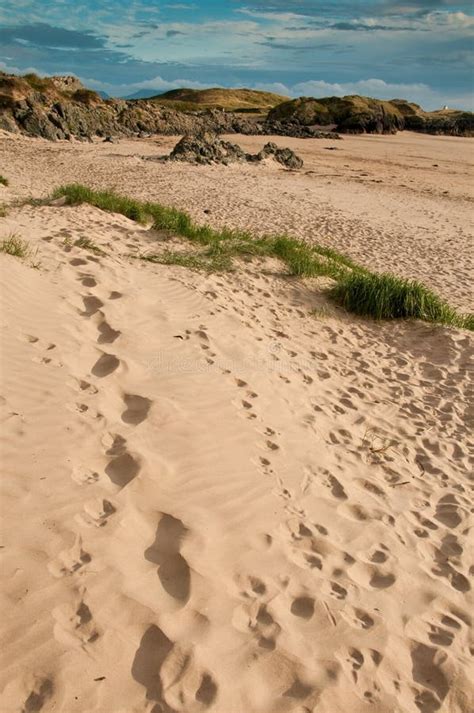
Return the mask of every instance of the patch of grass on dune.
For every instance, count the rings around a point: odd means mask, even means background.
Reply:
[[[203,253],[188,253],[176,251],[166,251],[159,254],[145,254],[140,256],[140,259],[150,262],[168,265],[175,265],[194,270],[212,272],[224,272],[232,270],[232,264],[228,256],[212,255],[207,251]]]
[[[0,185],[8,186],[9,184],[9,182],[7,178],[0,174]]]
[[[206,248],[202,251],[189,253],[168,251],[157,254],[142,255],[141,259],[164,264],[173,264],[210,271],[222,271],[232,269],[232,257],[241,257],[249,259],[255,256],[278,258],[288,269],[290,274],[303,277],[314,277],[323,276],[332,278],[336,283],[329,293],[331,298],[347,310],[364,316],[380,319],[413,318],[474,330],[474,315],[461,315],[433,292],[417,281],[403,279],[391,274],[376,274],[359,265],[347,257],[330,248],[308,243],[286,235],[276,236],[255,236],[250,232],[225,228],[215,229],[208,225],[197,225],[187,212],[152,202],[144,202],[118,195],[110,191],[95,191],[77,184],[58,187],[53,197],[65,197],[68,204],[72,205],[85,202],[104,210],[122,214],[134,221],[145,223],[151,221],[155,230],[165,230]]]
[[[69,205],[78,205],[82,203],[87,203],[106,211],[121,214],[134,221],[141,223],[145,223],[148,219],[148,215],[142,202],[126,197],[122,196],[110,191],[95,191],[79,184],[69,184],[54,191],[53,198],[65,197]]]
[[[435,322],[472,329],[473,315],[460,315],[448,304],[437,295],[419,282],[400,278],[388,273],[383,274],[361,273],[354,271],[344,276],[331,291],[334,299],[349,311],[365,316],[369,316],[378,319],[414,318],[430,322]]]
[[[31,249],[29,243],[21,238],[17,234],[13,234],[0,242],[0,251],[9,255],[21,258],[28,258],[31,254]]]
[[[85,237],[81,237],[74,242],[75,246],[80,248],[85,249],[97,255],[103,256],[106,255],[105,251],[103,250],[90,239]]]

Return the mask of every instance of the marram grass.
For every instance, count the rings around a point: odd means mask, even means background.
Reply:
[[[121,214],[139,223],[151,222],[155,230],[165,230],[188,240],[206,249],[198,253],[168,252],[155,255],[144,255],[141,259],[166,264],[176,264],[191,268],[212,271],[228,270],[232,268],[232,257],[247,256],[275,257],[282,261],[292,275],[307,277],[328,276],[336,282],[330,292],[332,299],[350,312],[377,319],[403,319],[412,318],[474,330],[474,315],[462,315],[425,286],[417,281],[403,279],[389,273],[381,274],[373,273],[341,254],[329,248],[308,243],[286,235],[258,237],[249,232],[224,228],[219,230],[207,225],[199,225],[185,212],[153,202],[145,202],[123,196],[110,191],[96,191],[78,184],[70,184],[58,188],[54,193],[55,198],[64,196],[70,205],[88,203],[101,209]]]
[[[7,238],[0,241],[0,251],[9,255],[21,258],[26,258],[31,256],[31,249],[29,243],[15,234],[12,234]]]
[[[349,311],[365,316],[381,319],[413,318],[433,322],[469,327],[469,317],[460,315],[436,294],[417,281],[403,279],[388,273],[378,274],[352,272],[344,276],[331,291],[332,296],[335,300]]]

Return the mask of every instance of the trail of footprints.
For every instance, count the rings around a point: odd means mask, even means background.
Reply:
[[[280,532],[266,535],[269,548],[278,545],[283,548],[290,563],[311,573],[318,585],[317,590],[332,626],[343,622],[357,630],[368,632],[378,624],[379,614],[361,607],[355,594],[360,587],[367,590],[383,590],[392,587],[396,580],[390,569],[390,547],[381,541],[367,553],[351,553],[335,543],[327,528],[311,521],[275,473],[274,460],[280,450],[278,435],[270,426],[260,425],[259,446],[263,452],[258,461],[263,475],[275,477],[275,493],[285,501],[290,518]],[[144,632],[131,667],[132,677],[145,688],[147,700],[157,703],[156,712],[166,705],[187,713],[212,707],[218,695],[218,685],[210,672],[200,665],[192,646],[187,648],[170,640],[154,622]],[[442,672],[436,663],[439,650],[451,647],[458,636],[467,637],[471,618],[464,612],[447,605],[430,618],[416,621],[411,651],[415,706],[423,713],[438,711],[447,691]],[[408,515],[413,524],[413,534],[422,542],[433,533],[440,534],[435,544],[431,540],[426,548],[430,576],[445,579],[456,591],[467,592],[470,588],[469,580],[456,569],[456,559],[463,551],[456,534],[467,519],[467,501],[461,490],[444,495],[434,506],[432,519],[422,518],[415,509]],[[160,585],[174,607],[184,607],[191,596],[192,571],[181,551],[190,531],[182,521],[168,513],[159,513],[155,539],[143,553],[144,559],[155,567]],[[232,624],[235,629],[251,635],[257,648],[265,652],[273,651],[282,631],[272,601],[282,595],[290,577],[282,579],[280,590],[256,577],[248,577],[239,588],[240,605],[235,608]],[[141,471],[140,457],[129,448],[126,437],[122,433],[104,432],[101,442],[107,461],[102,473],[80,465],[73,468],[72,477],[77,484],[87,488],[104,483],[104,473],[115,493],[127,486]],[[377,676],[383,657],[376,649],[351,646],[338,650],[333,676],[344,675],[351,679],[366,703],[375,703],[383,687]],[[87,647],[94,644],[101,633],[86,602],[86,591],[83,587],[74,601],[53,610],[55,637],[64,645]],[[337,512],[359,524],[372,517],[383,518],[388,529],[393,524],[383,511],[368,510],[350,504],[349,493],[333,472],[325,471],[318,474],[318,483],[338,504]],[[78,576],[92,560],[93,553],[85,551],[81,535],[76,535],[72,546],[63,550],[48,566],[53,577]],[[115,344],[122,333],[108,323],[104,301],[90,293],[82,297],[81,316],[97,325],[97,345]],[[76,380],[78,392],[92,400],[97,395],[99,380],[105,380],[122,366],[118,355],[98,347],[98,356],[91,368],[92,381],[87,377]],[[83,528],[104,528],[117,511],[112,499],[97,496],[85,502],[83,511],[76,514],[76,522]],[[150,399],[138,394],[123,394],[123,408],[119,417],[129,431],[145,421],[153,404]],[[238,394],[235,402],[243,417],[263,424],[258,409],[258,395],[244,379],[234,376],[229,368],[222,372],[233,378]],[[310,623],[316,615],[317,600],[308,592],[302,591],[288,599],[288,610],[297,620]],[[51,694],[52,682],[42,679],[31,693],[31,710],[39,710]],[[216,355],[204,324],[195,332],[207,363],[215,365]],[[48,365],[56,346],[43,344],[30,334],[26,339],[44,355],[34,359]],[[340,413],[352,408],[351,397],[364,395],[350,389],[341,399]],[[79,273],[79,282],[89,290],[97,286],[97,280],[90,273]],[[384,489],[368,481],[358,484],[377,497],[384,498]],[[303,701],[312,692],[294,676],[294,690]],[[348,443],[349,434],[336,431],[329,435],[334,444]],[[315,473],[306,473],[302,487],[302,493],[314,483]],[[296,368],[308,386],[314,381],[302,369]],[[74,257],[69,264],[81,268],[89,263]],[[330,378],[330,373],[320,369],[318,376],[323,380]],[[112,291],[109,300],[121,299],[121,293]],[[327,354],[311,353],[319,359],[327,359]],[[401,683],[393,679],[394,691],[399,690]],[[290,378],[280,373],[280,378],[290,384]],[[191,330],[186,330],[185,339],[193,337]],[[291,360],[297,353],[285,350]],[[276,330],[279,340],[287,336]],[[279,361],[281,353],[273,355]]]
[[[123,364],[118,356],[99,347],[114,344],[122,333],[110,325],[106,317],[106,306],[102,300],[90,292],[82,297],[83,308],[78,310],[80,316],[92,322],[97,328],[97,360],[91,365],[90,375],[75,380],[74,385],[81,399],[74,408],[87,417],[93,412],[92,405],[99,392],[100,382],[113,374]],[[139,457],[129,449],[125,435],[104,430],[101,441],[105,463],[103,469],[92,469],[80,463],[73,467],[71,475],[74,482],[83,488],[112,487],[116,494],[139,474],[141,466]],[[146,551],[146,558],[159,565],[159,577],[165,590],[183,605],[189,596],[190,571],[175,544],[180,539],[180,528],[169,515],[160,520],[155,543]],[[87,589],[81,585],[76,591],[76,599],[57,607],[53,612],[55,639],[67,647],[81,647],[86,649],[99,639],[101,633],[94,621],[93,614],[87,603]],[[51,575],[56,578],[79,576],[93,560],[93,554],[84,550],[82,534],[76,534],[72,546],[65,548],[47,565]],[[86,532],[88,528],[104,528],[118,510],[112,498],[97,495],[85,500],[83,509],[74,516],[78,526]],[[145,421],[152,406],[152,400],[138,394],[124,393],[122,397],[123,406],[118,418],[129,432]],[[52,681],[40,681],[25,704],[25,710],[40,710],[52,691]],[[27,334],[26,339],[43,356],[33,357],[38,363],[49,364],[53,360],[49,356],[57,346],[53,344],[45,345],[35,336]],[[158,637],[151,626],[137,654],[134,670],[140,668],[141,650],[156,647]],[[213,683],[204,673],[203,678],[195,693],[204,701],[213,699]],[[78,279],[83,286],[90,290],[99,284],[92,274],[81,272]],[[69,263],[74,267],[82,268],[89,263],[81,258],[72,258]],[[109,300],[119,300],[123,295],[115,290],[109,293]],[[145,674],[144,684],[149,694],[153,687]]]
[[[166,706],[175,706],[176,710],[189,712],[206,710],[216,699],[218,687],[211,674],[196,661],[192,647],[186,649],[170,640],[156,624],[151,624],[144,633],[131,666],[132,676],[145,688],[147,699],[155,702],[161,711],[166,688]],[[181,521],[168,513],[160,513],[155,538],[143,554],[145,560],[157,567],[157,577],[163,590],[175,607],[183,607],[189,599],[191,591],[191,570],[180,550],[189,530]],[[88,648],[98,640],[101,633],[86,602],[87,590],[82,586],[77,599],[53,610],[55,639],[66,646]],[[105,430],[100,441],[106,461],[103,471],[116,493],[126,487],[140,472],[140,457],[129,449],[125,435]],[[54,577],[76,576],[93,560],[93,554],[84,550],[82,536],[76,535],[73,545],[61,551],[48,567]],[[84,308],[78,312],[84,319],[95,320],[98,333],[97,344],[114,344],[122,332],[111,327],[105,316],[105,306],[102,300],[90,293],[82,297]],[[111,499],[97,496],[85,501],[82,512],[77,513],[75,519],[81,528],[104,528],[117,510]],[[138,426],[146,420],[153,404],[151,400],[142,395],[125,393],[122,397],[123,405],[119,420],[130,430]],[[91,370],[91,376],[104,381],[122,365],[117,354],[101,351]],[[80,486],[89,488],[98,485],[107,486],[100,471],[80,464],[74,467],[71,477]],[[99,383],[86,378],[78,378],[75,384],[78,392],[88,397],[90,403],[99,392]],[[79,278],[83,286],[90,288],[98,286],[94,276],[82,273]],[[47,697],[46,684],[41,684],[38,691],[39,711]],[[205,352],[207,334],[200,329],[197,333]],[[69,263],[80,268],[88,263],[78,258],[73,258]],[[83,413],[90,410],[89,405],[79,403],[75,406]],[[120,299],[121,293],[113,290],[108,299]],[[213,352],[208,351],[207,361],[212,363]]]

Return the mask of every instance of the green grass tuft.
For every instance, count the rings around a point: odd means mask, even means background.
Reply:
[[[7,178],[0,174],[0,185],[8,186],[9,184],[9,182]]]
[[[28,258],[31,254],[31,249],[29,243],[18,236],[14,234],[0,242],[0,252],[2,252],[20,258]]]
[[[97,255],[103,256],[107,254],[91,240],[85,237],[82,237],[74,242],[74,246],[85,249]]]
[[[282,261],[293,276],[314,277],[323,276],[332,278],[336,283],[330,292],[330,296],[349,311],[377,319],[413,318],[474,330],[474,315],[460,315],[442,299],[419,282],[402,279],[390,274],[375,274],[333,249],[308,243],[286,235],[257,237],[246,231],[224,228],[219,230],[206,225],[196,225],[190,215],[182,211],[151,202],[143,202],[116,194],[110,191],[95,191],[78,184],[59,187],[53,197],[65,196],[68,204],[74,205],[85,202],[107,211],[121,213],[132,220],[142,223],[151,221],[155,229],[168,231],[206,248],[203,252],[168,252],[141,256],[141,259],[164,264],[175,264],[198,270],[221,271],[232,269],[232,257],[250,258],[254,256],[275,257]]]
[[[464,326],[469,324],[469,318],[459,314],[436,294],[419,282],[400,278],[389,273],[381,274],[360,273],[355,271],[345,275],[332,290],[332,295],[337,302],[350,311],[365,316],[369,316],[378,319],[401,319],[413,318],[431,322],[435,322],[457,326]]]
[[[148,214],[143,203],[114,193],[110,191],[94,191],[86,187],[79,184],[72,184],[59,188],[53,193],[53,198],[65,196],[69,205],[77,205],[84,202],[110,212],[122,214],[132,220],[141,223],[146,223]]]
[[[232,263],[228,256],[224,255],[215,255],[211,254],[207,251],[203,253],[188,253],[176,251],[166,251],[159,254],[149,254],[141,255],[140,259],[145,261],[167,265],[175,265],[198,271],[217,272],[224,272],[232,270]]]

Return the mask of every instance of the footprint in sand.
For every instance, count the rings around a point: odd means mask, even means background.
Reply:
[[[102,378],[106,377],[112,373],[117,369],[120,364],[120,360],[114,355],[103,352],[91,369],[91,373],[95,376]]]
[[[140,463],[129,452],[125,452],[110,461],[105,468],[105,472],[113,483],[122,489],[136,477],[140,470]]]
[[[103,302],[98,298],[93,295],[89,295],[82,298],[84,306],[84,310],[80,312],[81,316],[90,317],[96,313],[103,306]]]
[[[134,425],[138,425],[144,421],[147,417],[152,404],[152,401],[148,398],[137,395],[129,394],[124,394],[123,399],[126,409],[121,415],[122,421],[128,424]]]
[[[78,534],[72,547],[59,553],[57,559],[49,563],[48,566],[49,571],[56,577],[63,577],[74,573],[86,564],[90,563],[92,558],[88,553],[83,550],[82,545],[82,538]]]
[[[55,620],[54,631],[54,636],[58,642],[69,647],[81,647],[97,640],[99,635],[90,610],[83,600],[75,604],[68,604],[55,608],[52,613]]]
[[[185,650],[173,643],[158,626],[150,625],[144,634],[133,660],[131,672],[134,679],[146,689],[146,698],[156,704],[152,709],[152,713],[197,713],[212,706],[218,694],[218,686],[209,672],[201,669],[196,663],[192,651]]]
[[[105,468],[105,472],[113,483],[121,488],[123,488],[137,476],[140,470],[140,462],[129,453],[127,449],[127,442],[125,438],[118,434],[106,433],[101,441],[105,450],[105,454],[113,457],[109,462]]]
[[[90,485],[95,483],[100,479],[99,473],[88,468],[81,466],[76,466],[73,470],[71,477],[74,481],[80,485]]]
[[[105,318],[98,326],[98,330],[99,334],[97,341],[100,344],[106,344],[113,343],[121,334],[120,330],[115,330],[110,326]]]
[[[86,275],[78,278],[82,285],[86,287],[92,288],[97,286],[97,282],[96,281],[92,276]]]
[[[232,624],[236,630],[246,634],[250,633],[256,638],[258,646],[269,651],[274,650],[276,646],[276,641],[282,629],[268,610],[268,603],[263,599],[269,596],[267,585],[260,578],[252,576],[246,576],[243,582],[239,582],[239,594],[244,600],[234,611],[232,617]]]
[[[186,561],[180,552],[182,543],[189,531],[180,520],[167,513],[163,513],[158,524],[154,543],[144,552],[146,560],[158,565],[158,576],[163,587],[167,593],[183,606],[190,596],[191,578],[190,569]]]
[[[21,711],[21,713],[39,713],[51,698],[54,692],[53,680],[50,678],[44,678],[39,676],[26,674],[26,681],[12,681],[10,686],[14,689],[18,686],[22,692],[20,695],[24,702],[19,707],[9,708],[7,710]],[[3,691],[6,695],[8,687]],[[25,698],[24,690],[28,691]]]
[[[302,596],[294,599],[291,605],[291,612],[294,616],[305,619],[309,619],[313,616],[314,612],[314,605],[315,603],[313,598],[305,596]]]
[[[77,380],[77,384],[80,390],[85,392],[91,395],[94,395],[98,393],[98,389],[96,387],[85,380]]]
[[[115,513],[116,509],[109,500],[97,498],[84,504],[84,512],[76,515],[75,518],[80,524],[89,527],[102,527],[106,525],[109,517]]]
[[[361,609],[346,605],[345,608],[339,611],[342,616],[348,623],[357,628],[367,630],[373,627],[375,623],[374,619],[368,613]]]
[[[151,625],[147,629],[142,638],[134,658],[131,671],[133,678],[146,689],[146,698],[159,704],[166,704],[163,697],[163,686],[161,676],[161,669],[165,660],[173,648],[173,642],[168,639],[161,629],[155,625]]]
[[[444,700],[449,691],[449,686],[448,681],[441,667],[446,659],[446,653],[441,651],[436,647],[431,647],[421,643],[413,641],[411,648],[412,670],[413,682],[422,686],[424,690],[416,694],[415,703],[421,713],[433,713],[441,708]]]

